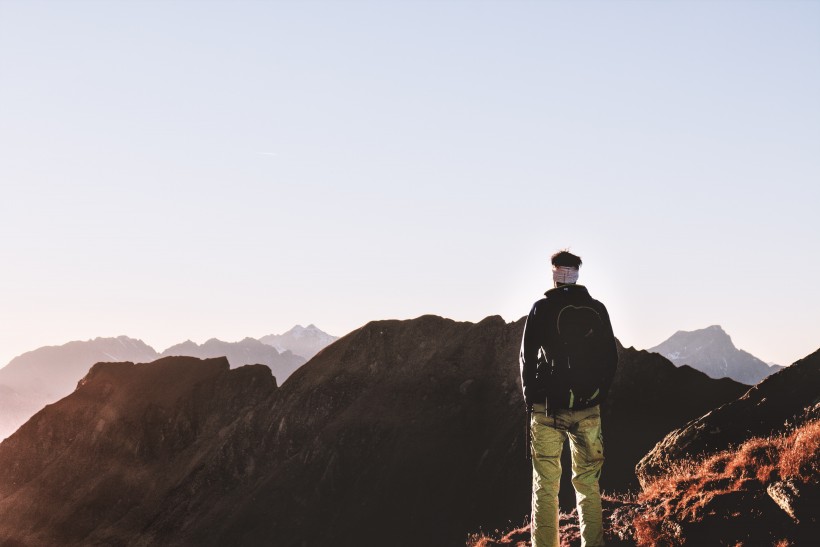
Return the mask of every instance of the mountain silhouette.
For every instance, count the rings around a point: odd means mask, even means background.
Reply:
[[[252,338],[233,343],[211,339],[200,345],[189,340],[171,347],[160,354],[142,341],[124,336],[113,338],[97,338],[85,341],[73,341],[62,345],[41,347],[18,356],[0,370],[0,440],[8,436],[41,408],[60,399],[73,391],[77,383],[96,362],[150,362],[162,356],[174,355],[207,358],[226,356],[233,368],[246,364],[264,364],[271,368],[278,382],[282,384],[293,371],[306,362],[305,358],[286,350],[281,351]],[[323,334],[311,324],[304,339],[316,344],[320,338],[317,332]]]
[[[46,346],[25,353],[13,359],[0,370],[0,390],[7,390],[0,397],[0,439],[7,437],[42,407],[71,393],[93,364],[102,361],[152,361],[159,357],[156,351],[142,341],[124,336],[113,338],[97,338],[85,341],[74,341],[58,346]]]
[[[253,338],[248,337],[238,342],[226,342],[213,338],[200,345],[189,340],[171,347],[162,352],[162,356],[186,356],[204,358],[226,357],[232,368],[247,364],[264,364],[270,368],[279,384],[283,383],[296,369],[305,363],[306,359],[287,350],[281,352],[273,347]]]
[[[290,351],[294,354],[309,360],[324,348],[339,338],[326,333],[311,323],[306,328],[298,324],[285,333],[277,335],[273,334],[264,336],[259,339],[263,343],[273,346],[281,352]]]
[[[748,385],[756,384],[768,376],[782,369],[780,365],[770,365],[745,351],[737,349],[726,332],[718,324],[706,328],[693,331],[678,331],[665,341],[647,351],[659,353],[677,365],[688,365],[707,374],[714,379],[726,377]]]
[[[200,485],[201,492],[214,496],[248,473],[255,463],[246,456],[254,439],[235,434],[227,446],[219,440],[241,426],[246,414],[277,390],[269,368],[259,365],[230,370],[226,358],[203,360],[187,357],[168,357],[148,364],[116,363],[96,363],[74,393],[39,412],[0,446],[0,526],[0,544],[27,545],[152,544],[152,540],[141,530],[156,517],[156,510],[188,476],[217,462],[223,477],[223,483]]]
[[[531,468],[526,456],[525,418],[517,361],[524,319],[508,324],[496,316],[474,324],[425,315],[409,321],[373,321],[331,344],[277,388],[266,366],[230,368],[227,360],[167,357],[149,364],[105,363],[96,365],[70,396],[42,410],[0,446],[0,543],[45,544],[156,544],[317,546],[322,545],[463,545],[468,533],[521,521],[529,513]],[[728,379],[714,380],[687,367],[677,368],[657,354],[620,348],[621,362],[603,415],[607,457],[601,486],[611,490],[637,484],[634,467],[641,455],[670,431],[737,396],[746,388]]]

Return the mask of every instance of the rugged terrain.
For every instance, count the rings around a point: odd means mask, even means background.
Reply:
[[[425,316],[413,320],[372,322],[327,347],[277,389],[267,367],[255,366],[230,370],[227,361],[170,357],[148,364],[105,363],[96,365],[73,394],[40,412],[0,447],[0,543],[26,542],[77,545],[124,543],[141,544],[255,545],[276,539],[276,545],[463,545],[468,533],[521,521],[529,512],[530,468],[525,456],[525,415],[516,363],[524,319],[509,324],[494,316],[475,324]],[[729,380],[713,380],[687,367],[678,368],[656,354],[620,348],[621,361],[604,415],[607,458],[603,486],[611,491],[637,484],[633,466],[665,433],[736,397],[747,388]]]
[[[640,546],[730,545],[744,547],[807,547],[816,545],[820,531],[820,355],[818,351],[766,379],[739,398],[714,410],[667,435],[641,462],[638,468],[642,489],[637,497],[611,496],[604,500],[607,545]],[[529,525],[505,533],[475,534],[468,544],[475,547],[529,546]],[[579,543],[577,515],[573,512],[562,516],[562,547],[577,547]]]

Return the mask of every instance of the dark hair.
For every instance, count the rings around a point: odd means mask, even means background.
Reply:
[[[552,255],[551,262],[553,266],[561,266],[579,268],[582,264],[582,259],[578,256],[569,252],[569,251],[565,249],[559,251]]]

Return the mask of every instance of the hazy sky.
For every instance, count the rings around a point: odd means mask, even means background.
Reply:
[[[523,316],[551,283],[548,256],[567,245],[585,259],[580,281],[609,308],[617,335],[627,345],[650,348],[675,332],[721,324],[738,346],[766,360],[786,364],[820,348],[820,2],[758,1],[736,2],[437,2],[0,1],[0,272],[0,366],[23,351],[71,340],[127,334],[161,349],[185,339],[257,337],[309,322],[341,335],[371,320],[435,314],[471,322],[496,313],[511,321]]]

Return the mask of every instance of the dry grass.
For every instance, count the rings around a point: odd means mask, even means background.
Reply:
[[[790,437],[790,441],[782,452],[780,459],[780,474],[782,478],[796,478],[808,482],[808,477],[820,478],[820,461],[817,456],[820,451],[820,420],[809,423],[795,431]]]
[[[803,424],[786,434],[748,440],[736,449],[722,452],[698,462],[686,462],[670,465],[665,474],[645,487],[638,500],[646,509],[635,522],[635,534],[638,545],[676,546],[684,544],[685,538],[679,523],[694,522],[704,518],[704,509],[715,497],[733,492],[763,489],[773,482],[786,479],[817,483],[820,472],[820,419]],[[784,547],[790,544],[786,539],[779,543]]]
[[[608,545],[612,547],[633,547],[631,524],[634,519],[632,513],[637,507],[634,496],[627,494],[623,495],[602,493],[602,497],[605,539]],[[506,532],[496,530],[492,533],[483,533],[471,534],[467,540],[466,547],[530,547],[530,523],[525,521],[524,526],[512,528]],[[560,513],[559,517],[560,537],[560,547],[579,547],[581,542],[577,511],[573,510],[569,513]]]
[[[735,449],[718,453],[699,461],[692,460],[669,464],[665,474],[647,485],[637,499],[620,496],[603,496],[606,505],[610,505],[607,529],[607,542],[619,545],[632,545],[632,539],[638,546],[674,547],[691,544],[686,542],[686,525],[708,517],[709,506],[717,497],[735,492],[763,491],[771,483],[787,479],[816,484],[820,481],[820,419],[814,419],[783,434],[765,438],[752,438]],[[529,547],[529,523],[521,527],[487,534],[474,534],[467,540],[468,547]],[[577,517],[573,514],[561,516],[562,546],[574,546],[580,542],[576,537]],[[798,545],[788,538],[773,542],[773,547],[793,547]],[[619,505],[628,505],[626,512],[616,516],[612,508]],[[736,545],[745,545],[742,540]]]

